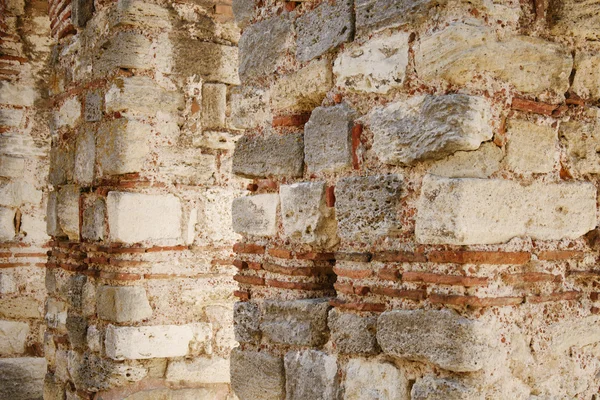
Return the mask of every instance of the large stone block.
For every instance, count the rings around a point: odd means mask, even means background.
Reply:
[[[552,33],[556,35],[574,36],[581,39],[597,40],[600,39],[600,4],[596,1],[560,0],[562,1],[550,1],[547,12],[547,16],[550,27]]]
[[[0,320],[0,355],[4,356],[8,355],[24,353],[27,336],[29,333],[29,325],[23,322]]]
[[[256,5],[256,0],[232,0],[232,9],[235,19],[237,26],[243,29],[250,23],[253,18],[255,14],[254,10]]]
[[[44,358],[22,357],[24,358],[4,358],[0,359],[0,399],[21,400],[41,399],[43,394],[44,380],[46,372],[46,361]]]
[[[234,232],[232,224],[232,208],[234,199],[243,193],[235,191],[228,188],[212,188],[202,193],[201,197],[202,205],[199,210],[196,228],[196,239],[210,244],[220,243],[230,245],[241,237]]]
[[[230,361],[226,358],[216,357],[202,357],[189,360],[173,361],[169,363],[166,373],[166,377],[167,381],[180,383],[193,384],[205,384],[230,383]]]
[[[501,168],[501,162],[504,158],[504,154],[503,150],[491,142],[485,142],[477,150],[471,151],[460,151],[453,154],[446,158],[434,163],[428,172],[435,175],[456,178],[487,178]]]
[[[5,207],[0,207],[0,240],[12,240],[15,236],[16,232],[15,223],[15,210],[11,208]]]
[[[74,127],[79,120],[81,116],[82,109],[81,104],[77,97],[71,97],[65,101],[57,110],[54,115],[54,125],[56,128],[69,127]]]
[[[181,225],[182,211],[180,199],[172,195],[155,195],[121,192],[109,192],[107,198],[107,214],[111,240],[126,243],[133,243],[154,240],[165,240],[178,241],[181,237]]]
[[[393,88],[401,87],[404,83],[407,65],[408,65],[409,33],[403,32],[399,32],[372,39],[359,46],[349,46],[336,58],[333,68],[333,72],[336,77],[336,85],[357,92],[386,93]]]
[[[178,91],[169,91],[164,89],[149,77],[141,76],[132,76],[134,77],[121,78],[117,79],[109,89],[105,96],[105,103],[106,111],[110,113],[126,111],[131,112],[154,116],[157,111],[170,112],[174,113],[183,108],[184,104],[183,94]]]
[[[275,343],[315,347],[323,345],[327,340],[328,335],[327,324],[327,315],[329,307],[327,299],[309,299],[305,300],[279,301],[266,301],[261,305],[262,309],[262,319],[260,324],[260,328],[264,337]]]
[[[84,209],[83,213],[81,234],[84,239],[95,241],[103,240],[106,235],[105,221],[106,219],[106,202],[102,199],[98,198],[94,202]]]
[[[235,129],[241,129],[252,128],[268,122],[269,124],[272,119],[269,105],[270,101],[269,92],[261,89],[247,86],[232,88],[230,97],[231,117],[231,123]]]
[[[322,352],[313,350],[307,350],[303,351],[292,351],[287,353],[284,360],[286,373],[286,400],[303,400],[307,399],[322,400],[335,400],[339,398],[339,380],[337,370],[337,358]]]
[[[143,169],[147,158],[149,154],[149,140],[151,136],[151,126],[145,123],[123,118],[108,121],[100,125],[97,134],[97,149],[96,153],[98,168],[97,175],[102,176],[138,172]]]
[[[233,158],[233,173],[239,175],[250,178],[258,177],[279,176],[300,177],[303,173],[303,169],[304,147],[302,134],[294,134],[278,135],[274,134],[266,137],[257,137],[251,138],[244,136],[237,142]]]
[[[88,186],[92,184],[94,177],[94,166],[96,157],[95,138],[95,134],[94,130],[86,129],[77,137],[75,149],[74,163],[73,178],[75,182],[83,186]],[[106,159],[102,166],[106,167]],[[114,139],[110,144],[115,144]]]
[[[521,186],[518,182],[498,179],[459,179],[445,178],[427,175],[423,181],[417,214],[415,232],[417,241],[421,243],[455,244],[459,245],[503,243],[515,237],[529,237],[541,240],[575,239],[593,229],[596,224],[596,188],[588,183],[547,183],[535,182],[528,186]]]
[[[84,27],[89,19],[92,17],[94,10],[94,2],[91,0],[73,0],[71,3],[71,20],[76,27]]]
[[[84,117],[85,121],[90,122],[96,122],[102,120],[103,108],[103,103],[104,97],[99,90],[95,90],[87,93],[85,98]]]
[[[358,359],[351,359],[346,366],[346,374],[344,400],[373,400],[378,399],[401,400],[410,400],[409,387],[409,380],[392,364],[374,360]]]
[[[561,122],[559,129],[559,136],[561,140],[566,146],[568,159],[570,164],[575,170],[581,174],[600,174],[600,153],[596,150],[600,148],[600,118],[593,122],[575,121]]]
[[[431,9],[446,4],[447,0],[356,0],[356,27],[359,32],[365,32],[382,29],[389,27],[403,25],[411,23],[418,23],[426,19]]]
[[[458,372],[469,372],[481,370],[489,361],[492,349],[492,343],[491,334],[482,323],[462,317],[449,310],[394,310],[380,314],[377,325],[377,339],[384,353],[405,359],[418,361],[429,362],[441,368]]]
[[[70,240],[79,240],[79,208],[80,190],[78,186],[74,185],[65,185],[59,189],[57,200],[57,216],[61,231],[68,236]]]
[[[309,172],[337,171],[352,165],[352,141],[351,134],[353,125],[353,121],[356,116],[355,112],[343,102],[342,104],[332,107],[318,107],[312,111],[309,121],[305,124],[304,131],[304,158]]]
[[[105,345],[107,356],[115,360],[134,359],[144,359],[170,357],[181,357],[187,355],[190,343],[194,337],[194,330],[188,325],[166,325],[134,327],[118,327],[113,325],[109,325],[106,331]]]
[[[0,104],[27,107],[32,106],[38,95],[34,88],[30,86],[3,81],[4,82],[0,82]]]
[[[230,46],[209,42],[199,40],[194,38],[184,37],[176,39],[173,43],[174,64],[173,69],[174,72],[183,76],[200,75],[205,81],[214,82],[219,82],[231,85],[239,85],[240,81],[238,75],[238,48],[234,46]]]
[[[260,195],[242,197],[234,199],[232,203],[232,223],[233,229],[236,233],[262,236],[271,236],[275,234],[277,230],[277,207],[279,203],[279,197],[275,194],[262,194]]]
[[[19,127],[23,120],[24,114],[24,109],[0,109],[0,126],[15,127]]]
[[[324,182],[305,182],[288,185],[280,185],[280,194],[282,221],[284,233],[291,241],[326,247],[336,244],[336,229],[337,225],[334,216],[334,210],[326,206],[326,186]]]
[[[148,69],[154,67],[154,56],[151,49],[152,43],[147,37],[139,33],[133,32],[118,32],[99,47],[98,51],[95,55],[94,66],[94,72],[99,75],[102,74],[108,74],[114,69],[120,68],[129,69]]]
[[[292,44],[293,25],[286,15],[269,18],[251,26],[244,30],[239,42],[239,76],[242,81],[253,79],[272,74],[278,66],[283,62],[288,51]]]
[[[76,388],[80,390],[98,391],[105,390],[134,383],[140,381],[148,375],[148,370],[139,364],[132,364],[117,362],[101,357],[96,354],[88,352],[82,353],[74,351],[65,352],[67,357],[65,361],[67,370],[60,374],[56,372],[57,376],[64,380],[72,380]]]
[[[202,96],[201,119],[203,128],[221,128],[225,126],[226,103],[227,87],[223,84],[204,84],[202,88]]]
[[[282,113],[310,111],[321,104],[327,93],[333,84],[331,65],[327,59],[323,59],[312,62],[298,71],[283,77],[274,84],[271,90],[271,104],[272,108]]]
[[[239,348],[234,348],[231,354],[231,385],[233,390],[240,400],[283,400],[285,397],[285,386],[284,363],[282,358],[271,355],[265,352],[243,351]]]
[[[438,96],[420,96],[374,109],[369,115],[369,125],[374,134],[373,149],[383,163],[395,165],[411,165],[418,161],[430,159],[441,159],[457,151],[477,149],[483,141],[490,140],[493,135],[491,124],[491,108],[488,102],[482,98],[459,94]]]
[[[449,379],[439,378],[431,375],[427,375],[421,379],[417,380],[413,386],[411,392],[411,400],[480,400],[484,399],[484,395],[475,387],[471,386],[467,383],[464,383],[457,379]]]
[[[234,318],[233,316],[235,339],[239,342],[246,342],[255,343],[259,342],[261,337],[260,326],[260,310],[257,304],[250,302],[238,302],[234,304],[233,312]]]
[[[341,44],[352,40],[354,33],[354,19],[353,0],[339,0],[335,2],[324,2],[314,9],[307,12],[297,19],[295,23],[297,31],[297,59],[303,62],[308,61],[325,53]]]
[[[507,165],[511,170],[522,173],[546,173],[551,172],[558,157],[557,150],[557,129],[550,126],[542,126],[527,121],[513,120],[509,120],[507,131],[509,139],[506,148],[506,161]]]
[[[228,388],[224,386],[215,386],[208,388],[199,388],[177,389],[164,388],[152,389],[136,392],[123,399],[125,400],[197,400],[227,400],[231,399]]]
[[[119,0],[115,11],[111,17],[110,22],[112,26],[127,26],[137,28],[170,28],[171,25],[170,14],[168,9],[159,5],[143,1],[131,0]]]
[[[343,178],[339,180],[335,190],[336,201],[335,205],[338,224],[338,235],[344,239],[353,240],[368,240],[393,233],[400,229],[400,222],[397,215],[400,198],[402,181],[398,175],[380,175],[376,176]]]
[[[574,61],[574,70],[576,71],[571,89],[578,95],[583,98],[592,100],[596,100],[600,99],[600,71],[597,67],[600,63],[600,55],[597,50],[595,51],[585,51],[577,52]]]
[[[140,286],[125,286],[121,287],[107,286],[101,286],[97,291],[97,309],[98,317],[109,321],[123,323],[141,321],[152,316],[152,309],[148,301],[145,289]]]
[[[0,177],[11,178],[19,178],[23,177],[25,170],[25,158],[18,157],[14,157],[10,155],[0,155]]]
[[[510,36],[501,41],[497,40],[495,32],[491,28],[474,26],[463,24],[456,24],[422,38],[415,48],[415,66],[419,78],[429,82],[441,79],[455,85],[465,85],[480,75],[486,75],[509,83],[519,91],[534,94],[540,94],[546,91],[552,91],[561,95],[569,88],[569,78],[573,64],[573,60],[567,49],[561,45],[538,38],[523,36]]]
[[[376,338],[376,329],[377,317],[374,315],[360,315],[346,312],[342,312],[335,308],[329,312],[328,325],[331,335],[331,341],[335,344],[335,348],[341,353],[362,354],[373,354],[377,353],[378,349]]]

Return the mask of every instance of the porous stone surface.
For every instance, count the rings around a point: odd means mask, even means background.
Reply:
[[[410,23],[420,22],[426,18],[430,9],[445,4],[447,0],[418,0],[414,1],[408,0],[402,0],[398,1],[390,0],[357,0],[355,4],[356,12],[356,27],[359,32],[365,32],[383,29],[388,27],[404,25]]]
[[[20,354],[24,352],[27,338],[30,329],[28,324],[23,322],[0,320],[0,354],[3,356],[15,354]]]
[[[594,1],[588,1],[582,2],[575,0],[567,0],[563,1],[554,1],[549,3],[548,12],[547,10],[549,25],[552,33],[572,36],[583,39],[598,40],[600,29],[600,5]]]
[[[220,128],[224,127],[225,123],[226,106],[227,86],[223,84],[218,83],[216,84],[204,84],[202,90],[202,122],[203,128]]]
[[[159,86],[151,79],[147,77],[140,76],[136,77],[123,78],[108,89],[105,96],[105,106],[107,112],[112,112],[127,111],[136,113],[152,114],[158,111],[169,112],[174,112],[183,107],[183,97],[181,93],[166,90]]]
[[[269,105],[270,101],[269,92],[262,89],[246,86],[235,88],[231,90],[231,107],[232,125],[237,129],[241,129],[252,128],[272,119]]]
[[[376,337],[376,331],[377,317],[374,315],[361,315],[340,311],[334,308],[329,312],[328,319],[328,325],[331,336],[331,341],[335,344],[335,348],[341,353],[358,354],[373,354],[378,351],[378,347]]]
[[[394,310],[380,314],[377,324],[377,340],[384,353],[404,359],[428,362],[447,370],[459,372],[471,372],[480,370],[484,367],[490,356],[493,344],[492,336],[480,322],[462,317],[449,310]]]
[[[506,163],[511,170],[522,173],[530,172],[533,173],[546,173],[552,171],[557,157],[557,133],[556,129],[549,126],[541,126],[526,121],[514,120],[508,122],[507,132],[509,139],[506,148]]]
[[[152,309],[148,301],[145,289],[139,286],[118,287],[110,286],[102,286],[97,289],[97,312],[99,317],[105,320],[119,323],[140,321],[149,318],[152,314]]]
[[[336,201],[335,206],[338,223],[338,235],[342,238],[352,240],[367,240],[392,233],[400,228],[400,222],[397,216],[397,207],[400,197],[402,186],[402,179],[396,175],[378,175],[376,176],[342,178],[337,184],[335,190]]]
[[[373,109],[369,117],[369,125],[374,134],[373,148],[378,157],[383,163],[395,165],[410,165],[418,161],[428,159],[440,159],[460,150],[476,150],[482,142],[492,138],[491,111],[489,103],[482,98],[458,94],[451,95],[415,97],[405,102],[397,102],[382,108]]]
[[[237,25],[242,29],[246,27],[253,17],[255,12],[254,9],[256,5],[256,0],[233,0],[232,3],[232,9],[235,19]]]
[[[232,207],[232,223],[233,229],[236,233],[262,236],[270,236],[276,234],[277,209],[279,202],[279,197],[275,194],[263,194],[254,196],[237,198],[233,200]]]
[[[404,83],[408,64],[409,34],[405,32],[396,33],[375,38],[359,46],[347,46],[344,50],[336,59],[333,66],[333,72],[336,78],[336,85],[351,91],[373,93],[388,93],[392,88],[401,87]]]
[[[303,160],[304,156],[303,151],[304,143],[302,134],[293,134],[277,135],[273,134],[265,137],[254,137],[256,138],[243,137],[237,142],[233,158],[233,164],[232,169],[233,173],[241,176],[248,177],[285,176],[296,177],[301,176],[303,171]]]
[[[97,133],[96,148],[98,172],[98,176],[103,176],[136,172],[140,171],[144,166],[150,151],[149,145],[149,141],[151,134],[151,128],[148,124],[134,120],[121,118],[101,124]],[[89,146],[81,156],[88,160],[87,156],[91,153],[91,148],[92,143],[80,142],[80,146],[85,146],[87,143]],[[80,152],[85,150],[81,147]]]
[[[309,171],[314,172],[333,171],[337,171],[350,166],[352,163],[352,139],[351,135],[355,113],[346,103],[331,107],[318,107],[313,110],[309,120],[304,127],[304,160]]]
[[[189,343],[194,338],[194,333],[191,327],[187,325],[162,325],[135,327],[122,327],[109,325],[106,331],[105,346],[107,356],[114,360],[135,359],[143,359],[169,357],[179,357],[187,355],[189,348]]]
[[[333,85],[332,71],[330,63],[325,59],[313,61],[303,68],[292,74],[285,76],[277,81],[271,90],[271,107],[275,110],[281,113],[300,112],[310,111],[321,104],[327,92]]]
[[[346,367],[346,376],[345,383],[344,400],[372,400],[379,399],[402,400],[407,400],[411,399],[409,392],[409,380],[393,364],[374,360],[370,360],[357,358],[349,361]]]
[[[7,126],[16,127],[20,125],[23,119],[24,111],[20,109],[2,109],[0,112],[0,126]]]
[[[74,181],[81,185],[89,185],[93,182],[94,176],[94,168],[96,156],[96,139],[94,131],[90,130],[81,135],[77,140],[75,150],[73,177]],[[116,161],[114,158],[110,161]],[[106,168],[106,163],[103,164]],[[107,150],[105,147],[103,150]]]
[[[239,85],[241,74],[238,77],[238,48],[234,46],[199,40],[193,37],[181,37],[171,42],[173,47],[173,71],[179,74],[188,76],[196,74],[201,76],[205,81],[212,82],[219,82],[231,85]]]
[[[340,0],[333,3],[322,3],[314,9],[304,14],[295,21],[297,33],[297,47],[296,56],[299,61],[308,61],[323,54],[339,45],[352,39],[354,32],[353,0]]]
[[[475,388],[469,386],[459,380],[438,378],[432,375],[428,375],[416,381],[411,390],[411,400],[480,400],[485,397]]]
[[[304,399],[327,400],[333,400],[339,398],[339,380],[337,372],[337,358],[320,351],[312,350],[306,350],[302,351],[292,351],[285,354],[286,400],[300,400]]]
[[[65,233],[70,239],[75,240],[79,239],[79,204],[80,192],[78,187],[74,185],[65,185],[58,191],[57,204],[57,216],[61,231]]]
[[[0,240],[10,240],[14,238],[15,234],[15,227],[14,223],[15,215],[15,210],[7,207],[0,207]]]
[[[185,360],[181,361],[176,361],[169,363],[166,374],[167,381],[174,382],[192,384],[206,384],[229,383],[230,377],[229,360],[219,357],[203,357],[189,361]]]
[[[84,106],[84,117],[85,121],[92,122],[96,122],[102,120],[103,101],[103,97],[101,92],[97,91],[93,91],[86,94]]]
[[[449,156],[434,163],[428,172],[434,175],[452,178],[487,178],[501,169],[501,163],[505,156],[501,148],[490,142],[485,142],[477,150],[471,151],[459,151]]]
[[[582,174],[600,174],[600,155],[597,150],[600,146],[600,118],[590,122],[576,121],[562,122],[559,127],[559,136],[561,140],[566,146],[567,153],[570,163],[574,170]]]
[[[23,400],[38,399],[42,398],[44,377],[46,373],[46,361],[44,358],[32,357],[23,357],[21,358],[4,358],[0,359],[0,398],[15,400]]]
[[[597,51],[581,51],[576,53],[574,60],[574,65],[575,75],[573,79],[573,83],[571,89],[579,96],[585,99],[596,100],[600,99],[600,72],[596,66],[600,63],[600,56]]]
[[[233,315],[235,338],[238,342],[250,342],[252,343],[260,341],[261,334],[260,329],[260,310],[257,304],[250,302],[237,302],[234,306],[233,311],[234,315]]]
[[[420,198],[415,231],[417,241],[421,243],[476,244],[503,243],[515,237],[529,237],[542,240],[555,240],[562,237],[577,238],[594,228],[596,223],[596,187],[587,183],[560,183],[548,184],[534,183],[527,187],[513,181],[496,179],[454,179],[427,175],[424,179]]]
[[[285,384],[286,386],[283,358],[274,356],[266,352],[244,351],[239,348],[234,348],[231,353],[231,384],[233,389],[240,400],[281,400],[285,398],[286,393]]]
[[[324,299],[309,299],[305,300],[277,301],[266,301],[261,304],[261,312],[262,318],[260,324],[262,335],[271,341],[277,343],[292,345],[312,346],[314,347],[322,345],[327,341],[327,315],[329,308],[328,302]]]

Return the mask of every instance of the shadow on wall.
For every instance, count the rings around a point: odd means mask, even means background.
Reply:
[[[14,358],[10,359],[4,359],[0,360],[0,399],[21,400],[35,400],[43,398],[43,389],[44,377],[46,373],[46,362],[44,358]]]

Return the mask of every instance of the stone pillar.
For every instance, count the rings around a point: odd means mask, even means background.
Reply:
[[[232,386],[240,400],[275,399],[477,399],[592,398],[597,395],[598,302],[596,261],[598,256],[597,199],[600,134],[599,75],[595,68],[600,7],[574,0],[555,4],[502,1],[477,5],[467,1],[399,1],[373,0],[263,3],[235,0],[232,7],[243,31],[240,41],[240,100],[232,111],[246,135],[237,142],[232,166],[236,175],[252,179],[249,196],[236,199],[232,206],[234,229],[244,237],[235,247],[239,301],[234,308],[235,335],[240,344],[231,357]]]
[[[229,399],[229,353],[234,344],[232,318],[233,292],[231,248],[238,236],[231,230],[231,203],[246,183],[230,176],[232,150],[238,135],[229,114],[230,93],[238,82],[236,69],[238,32],[228,5],[209,2],[162,2],[120,1],[108,3],[74,2],[52,4],[50,14],[66,16],[55,23],[54,34],[58,41],[54,51],[52,98],[54,103],[52,156],[50,176],[51,192],[48,210],[48,227],[53,240],[46,281],[48,291],[46,348],[49,367],[45,388],[45,398],[91,399],[160,398]]]

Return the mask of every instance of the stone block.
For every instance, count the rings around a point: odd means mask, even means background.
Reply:
[[[44,379],[43,392],[43,399],[54,399],[63,400],[65,397],[65,387],[64,383],[57,379],[54,374],[48,373]]]
[[[0,177],[11,178],[20,178],[23,176],[25,169],[25,159],[20,157],[15,157],[8,155],[2,155],[0,158]]]
[[[600,174],[600,153],[596,150],[600,148],[600,119],[593,122],[573,121],[561,122],[559,126],[559,135],[561,142],[565,144],[569,163],[579,174]]]
[[[76,97],[71,97],[65,101],[58,109],[54,115],[54,124],[55,128],[59,129],[64,127],[71,128],[75,126],[80,119],[82,110],[80,100]]]
[[[286,15],[281,16],[272,17],[252,25],[245,29],[239,41],[239,75],[242,82],[246,81],[264,76],[268,76],[274,72],[279,65],[283,63],[286,55],[292,44],[293,25]]]
[[[269,92],[261,89],[247,86],[232,88],[230,99],[231,115],[231,123],[234,128],[239,129],[244,129],[256,127],[264,123],[270,123],[272,119],[269,106],[270,100]]]
[[[217,128],[222,128],[225,124],[226,104],[227,86],[223,84],[206,83],[202,87],[202,96],[201,119],[202,126],[204,129]]]
[[[63,235],[58,220],[57,212],[58,206],[58,193],[55,191],[53,191],[48,193],[47,207],[46,212],[46,230],[48,235],[53,236],[59,236]]]
[[[552,171],[558,158],[557,150],[558,138],[556,129],[549,126],[541,126],[527,121],[509,120],[507,128],[508,140],[506,147],[506,163],[509,169],[519,173],[547,173]]]
[[[99,318],[113,322],[123,323],[140,321],[152,317],[152,309],[150,305],[144,288],[140,286],[101,286],[97,291],[97,312]]]
[[[178,241],[181,237],[181,227],[182,209],[180,200],[174,195],[155,195],[112,191],[107,194],[107,212],[111,240],[126,243],[135,243],[145,241],[157,241],[164,240]]]
[[[261,308],[262,317],[260,326],[263,336],[272,342],[282,344],[314,347],[324,345],[328,338],[327,321],[327,315],[329,307],[327,299],[302,299],[304,300],[274,301],[269,300],[262,303]]]
[[[239,28],[243,29],[251,22],[254,17],[255,13],[256,0],[232,0],[232,8],[235,19],[236,24]]]
[[[281,113],[300,112],[305,112],[310,111],[321,104],[327,93],[333,85],[331,63],[326,59],[311,62],[303,68],[289,75],[284,76],[277,81],[273,86],[271,90],[271,107]]]
[[[266,352],[244,351],[239,348],[232,349],[231,356],[231,385],[233,390],[240,400],[283,400],[285,397],[285,386],[284,363],[281,357],[274,356]]]
[[[381,30],[390,27],[419,23],[425,20],[432,9],[446,4],[447,0],[356,0],[355,4],[356,12],[356,28],[359,33],[365,33],[375,30]]]
[[[170,361],[166,373],[166,378],[168,382],[175,382],[181,384],[207,384],[230,383],[230,360],[216,356],[214,357],[202,357],[191,360]]]
[[[172,389],[168,388],[149,389],[137,392],[127,396],[124,400],[154,400],[158,399],[163,400],[232,400],[237,398],[229,396],[227,387],[223,386],[214,386],[216,387],[204,388]]]
[[[199,75],[206,81],[224,83],[230,85],[240,85],[238,73],[238,48],[234,46],[230,46],[209,42],[202,41],[184,36],[172,41],[174,59],[173,71],[183,76]]]
[[[232,203],[232,224],[234,232],[244,234],[262,236],[272,236],[276,234],[277,228],[277,207],[279,203],[279,197],[275,194],[262,194],[260,195],[242,197],[234,199]]]
[[[318,107],[314,109],[304,128],[304,158],[309,172],[335,172],[352,165],[352,139],[351,134],[356,114],[346,103],[331,107]]]
[[[74,161],[75,154],[74,147],[71,143],[59,143],[51,147],[50,152],[50,166],[48,179],[50,184],[59,185],[69,182],[73,179]]]
[[[0,109],[0,126],[11,127],[16,127],[20,126],[24,116],[24,109]]]
[[[0,207],[0,240],[4,240],[8,241],[13,239],[16,233],[15,222],[15,210],[11,208],[5,207]]]
[[[347,46],[334,62],[333,71],[336,77],[336,86],[357,92],[380,93],[384,94],[395,88],[401,87],[404,83],[408,61],[409,39],[410,35],[406,32],[398,32],[393,34],[383,36],[372,39],[362,45]]]
[[[519,91],[532,94],[539,94],[549,91],[562,95],[569,87],[569,78],[573,64],[573,60],[567,49],[561,45],[538,38],[525,36],[509,36],[501,41],[497,40],[496,33],[492,28],[460,24],[453,24],[443,30],[422,38],[415,48],[415,65],[418,77],[429,83],[441,79],[451,84],[462,86],[472,81],[478,76],[483,75],[507,82]]]
[[[170,357],[181,357],[187,355],[189,349],[189,345],[194,336],[193,329],[188,325],[166,325],[134,327],[118,327],[113,325],[109,325],[106,331],[105,346],[107,356],[115,360],[134,359],[144,359]]]
[[[140,28],[171,28],[170,13],[168,9],[159,5],[143,1],[133,0],[119,0],[115,11],[110,20],[111,26],[126,26]]]
[[[91,91],[86,94],[84,106],[84,117],[85,121],[90,122],[96,122],[102,120],[103,108],[103,101],[104,97],[101,91],[95,90],[96,91]]]
[[[346,312],[342,312],[334,308],[329,312],[328,325],[331,334],[330,338],[338,352],[342,353],[357,354],[375,354],[379,350],[376,339],[376,329],[377,317],[374,315],[360,315]]]
[[[108,113],[128,111],[146,115],[154,116],[158,111],[175,113],[184,107],[184,103],[183,94],[178,91],[169,91],[164,89],[149,77],[141,76],[132,76],[134,77],[119,78],[113,83],[105,95],[105,106]]]
[[[29,334],[29,325],[23,322],[0,320],[0,355],[5,356],[15,354],[20,354],[25,352],[25,346],[28,334]]]
[[[289,185],[280,185],[280,195],[282,222],[285,236],[293,242],[305,243],[317,246],[330,247],[336,243],[336,230],[337,226],[334,214],[334,210],[326,205],[326,182],[305,182]]]
[[[164,176],[169,177],[175,182],[190,185],[209,185],[213,183],[217,172],[216,157],[214,154],[204,154],[196,149],[178,147],[174,147],[163,148],[159,155],[159,172]]]
[[[68,335],[71,348],[76,349],[83,349],[86,347],[87,327],[87,319],[83,317],[75,315],[68,315],[66,322],[66,327]]]
[[[368,116],[370,128],[374,135],[372,148],[383,163],[394,165],[412,165],[419,161],[431,159],[437,160],[461,150],[477,150],[483,141],[491,140],[493,134],[491,124],[491,105],[482,98],[459,94],[451,94],[440,96],[418,96],[405,101],[393,103],[384,107],[375,108]]]
[[[477,388],[464,383],[458,379],[444,378],[440,378],[430,375],[426,375],[421,379],[417,380],[414,384],[411,391],[411,400],[483,400],[485,397]]]
[[[66,325],[68,305],[64,302],[51,297],[46,299],[46,310],[45,319],[48,327],[59,330],[59,331],[66,332]]]
[[[486,178],[501,169],[501,162],[504,158],[504,154],[501,148],[490,142],[485,142],[477,150],[471,151],[459,151],[445,158],[434,163],[428,172],[435,175],[453,178]]]
[[[400,199],[402,181],[398,175],[379,175],[366,177],[352,177],[340,179],[335,189],[336,202],[335,206],[338,223],[338,235],[344,239],[353,240],[368,240],[394,233],[400,229],[401,224],[397,216]]]
[[[90,206],[85,208],[83,212],[82,227],[82,238],[93,241],[100,241],[104,239],[106,234],[105,231],[106,205],[103,199],[97,198]]]
[[[242,193],[230,189],[216,188],[211,188],[201,194],[201,201],[202,205],[198,214],[196,229],[197,239],[209,243],[216,244],[214,243],[230,244],[239,239],[241,237],[234,232],[232,224],[233,218],[232,216],[233,200]]]
[[[74,164],[73,177],[75,182],[83,186],[89,186],[92,184],[94,177],[94,166],[96,157],[95,138],[95,132],[90,129],[84,129],[79,135],[76,140]]]
[[[576,53],[574,61],[574,66],[575,74],[571,90],[584,99],[588,99],[594,101],[600,99],[600,72],[597,66],[600,65],[600,55],[597,50],[595,51],[581,51]]]
[[[152,50],[153,43],[145,36],[139,33],[131,32],[118,32],[99,47],[98,51],[95,55],[94,66],[94,73],[98,75],[106,74],[110,74],[113,70],[121,68],[126,69],[151,69],[155,64],[155,59]]]
[[[17,285],[14,278],[13,274],[8,270],[4,270],[0,275],[0,295],[4,295],[14,293],[17,291]]]
[[[97,148],[96,153],[98,170],[96,175],[104,176],[138,172],[143,169],[149,154],[149,141],[152,130],[151,126],[145,123],[123,118],[107,121],[99,126],[97,134]]]
[[[79,240],[79,210],[80,188],[75,185],[65,185],[59,189],[57,196],[57,216],[61,231],[68,236],[70,240]]]
[[[449,310],[394,310],[380,314],[377,324],[377,340],[384,353],[404,359],[431,363],[441,368],[457,372],[474,372],[482,369],[490,359],[493,343],[491,332],[480,322],[462,317]]]
[[[233,173],[244,177],[253,178],[258,178],[272,176],[278,176],[301,177],[303,173],[304,144],[302,134],[292,134],[278,135],[274,134],[264,137],[257,137],[251,138],[247,136],[242,137],[236,144],[233,160]]]
[[[94,11],[94,0],[72,0],[71,5],[71,20],[75,26],[80,28],[85,26],[87,22],[91,19]]]
[[[322,352],[313,350],[307,350],[303,351],[291,351],[286,354],[284,359],[286,375],[286,400],[302,400],[306,399],[323,400],[335,400],[339,398],[339,381],[337,367],[337,358]]]
[[[41,399],[43,395],[44,379],[46,372],[46,360],[44,358],[24,357],[20,358],[0,358],[0,399],[20,400]]]
[[[260,342],[261,335],[260,328],[260,312],[259,308],[255,303],[249,302],[237,302],[234,306],[233,311],[234,319],[233,317],[235,338],[239,342],[257,343]]]
[[[21,84],[4,81],[0,83],[0,104],[27,107],[32,106],[38,95],[34,87]]]
[[[219,150],[234,150],[236,141],[240,138],[240,134],[233,134],[232,132],[204,130],[192,138],[192,145],[195,147],[200,147]]]
[[[303,62],[308,61],[325,53],[341,44],[352,40],[354,33],[354,12],[353,8],[354,4],[353,0],[339,0],[335,2],[326,2],[322,3],[314,9],[307,12],[298,18],[295,23],[297,32],[297,49],[296,56],[299,61]]]
[[[346,366],[346,374],[344,400],[367,400],[376,399],[411,400],[409,392],[409,380],[393,364],[374,360],[360,359],[351,359]]]
[[[540,240],[575,239],[593,229],[596,224],[596,188],[588,183],[549,183],[535,182],[528,186],[522,186],[516,181],[494,179],[446,178],[427,175],[423,181],[416,220],[415,234],[418,243],[441,244],[454,244],[458,245],[503,243],[515,237],[529,237]]]
[[[600,4],[594,1],[563,0],[559,1],[550,2],[547,11],[547,19],[549,23],[551,33],[555,35],[574,36],[580,39],[596,40],[600,39]]]
[[[69,351],[67,355],[67,370],[66,380],[71,380],[74,384],[76,389],[81,390],[87,390],[95,392],[115,388],[115,387],[128,385],[139,381],[146,377],[148,373],[147,369],[139,364],[132,364],[116,362],[103,358],[98,355],[89,352],[81,353],[74,351]]]

